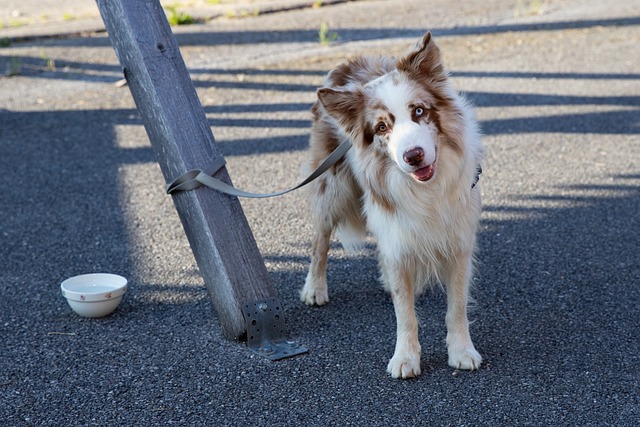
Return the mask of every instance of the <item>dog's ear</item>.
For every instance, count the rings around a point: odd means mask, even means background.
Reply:
[[[416,73],[420,76],[425,77],[429,77],[432,81],[439,82],[446,80],[446,72],[443,65],[440,51],[433,40],[430,32],[427,32],[415,50],[402,59],[398,60],[397,65],[398,70],[410,73]]]
[[[338,90],[324,87],[318,90],[317,94],[319,101],[328,115],[338,122],[348,134],[353,134],[361,120],[361,115],[364,108],[364,93],[358,90],[351,91],[349,90]]]

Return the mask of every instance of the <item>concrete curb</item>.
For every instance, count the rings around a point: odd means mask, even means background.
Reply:
[[[359,0],[271,0],[239,1],[232,4],[226,3],[212,4],[202,0],[191,5],[181,6],[175,10],[191,18],[194,24],[201,24],[220,19],[241,19],[245,17],[277,13],[310,8],[324,7]],[[26,23],[22,25],[7,23],[0,26],[0,40],[9,43],[47,38],[64,38],[77,37],[94,33],[106,31],[96,5],[95,10],[79,19],[55,20],[44,22]],[[28,0],[24,10],[15,14],[26,16],[36,16],[39,6],[37,1]],[[174,2],[162,1],[163,7],[167,10]],[[8,21],[6,12],[4,21]],[[0,23],[4,22],[0,18]]]

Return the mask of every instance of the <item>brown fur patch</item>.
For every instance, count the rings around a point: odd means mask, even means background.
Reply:
[[[375,133],[373,129],[365,123],[361,126],[363,127],[362,134],[362,142],[364,146],[371,145],[373,142],[375,135]]]
[[[379,206],[385,211],[390,214],[395,213],[396,209],[392,201],[387,197],[385,193],[382,192],[377,189],[372,188],[370,191],[371,197],[373,202]]]
[[[321,195],[325,193],[327,189],[327,183],[326,178],[321,178],[319,182],[318,189],[319,194]]]
[[[313,169],[317,168],[321,161],[325,159],[332,152],[338,147],[340,141],[339,141],[331,124],[323,118],[322,109],[318,101],[312,106],[312,112],[314,116],[314,124],[313,122],[314,131],[311,135],[311,140],[310,147],[312,160],[310,165]],[[341,159],[331,167],[335,174],[335,168],[344,161]]]
[[[429,76],[432,81],[442,83],[446,81],[447,77],[441,58],[440,50],[431,40],[431,33],[426,33],[422,40],[420,48],[403,58],[397,61],[397,69],[402,72],[407,72],[418,78],[422,76]]]
[[[340,65],[330,72],[327,81],[327,85],[331,87],[343,87],[353,83],[365,84],[368,82],[386,74],[394,69],[395,65],[392,60],[385,58],[355,57],[350,59],[346,62]]]
[[[463,136],[458,133],[458,125],[461,124],[462,117],[462,113],[456,105],[454,100],[449,96],[443,85],[434,83],[428,76],[420,76],[416,81],[422,88],[425,92],[425,98],[428,98],[431,102],[424,120],[433,123],[444,141],[459,154],[462,154],[463,148],[457,141],[462,141]]]
[[[337,90],[330,88],[320,88],[317,93],[320,102],[327,113],[339,123],[345,129],[348,134],[355,134],[362,121],[362,113],[365,100],[365,94],[360,90],[351,91],[343,90]]]
[[[387,171],[389,166],[389,160],[387,156],[376,151],[372,154],[375,156],[375,162],[373,166],[376,170],[375,181],[369,184],[372,201],[388,213],[391,214],[395,213],[396,208],[389,196],[389,191],[386,184],[387,176]]]

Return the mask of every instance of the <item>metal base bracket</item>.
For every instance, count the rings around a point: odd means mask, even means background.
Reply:
[[[247,345],[250,350],[259,355],[267,358],[271,360],[278,360],[295,356],[308,352],[307,348],[298,344],[294,341],[286,339],[284,312],[282,305],[276,297],[271,299],[263,300],[245,304],[243,307],[243,314],[246,322],[247,336]]]

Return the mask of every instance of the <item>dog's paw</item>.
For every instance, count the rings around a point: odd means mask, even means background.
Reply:
[[[327,290],[321,290],[309,289],[305,287],[300,292],[301,301],[308,305],[316,305],[320,306],[326,304],[328,301],[329,303],[328,292]]]
[[[389,362],[387,368],[387,372],[394,378],[399,378],[406,379],[415,377],[421,374],[420,361],[420,353],[400,353],[396,352]]]
[[[448,365],[456,369],[471,370],[479,370],[482,362],[482,356],[477,352],[473,346],[462,348],[449,350]]]
[[[316,305],[320,306],[325,304],[329,302],[328,291],[326,284],[323,286],[318,286],[307,280],[303,288],[301,289],[300,294],[301,301],[308,305]]]

